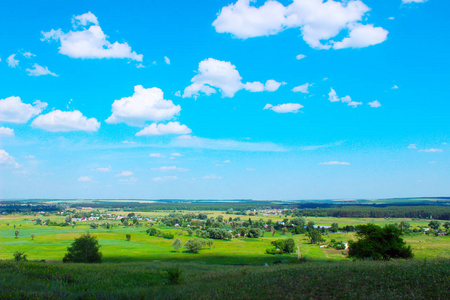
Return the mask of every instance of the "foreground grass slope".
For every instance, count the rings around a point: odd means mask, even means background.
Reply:
[[[420,260],[382,262],[370,261],[341,262],[335,261],[313,261],[302,263],[262,266],[221,266],[197,263],[184,263],[179,265],[183,278],[182,283],[175,285],[169,284],[166,269],[177,265],[157,261],[134,263],[105,263],[96,265],[76,264],[61,264],[0,262],[0,298],[14,298],[113,299],[136,298],[169,299],[209,299],[214,298],[257,299],[270,298],[279,299],[302,298],[306,299],[313,298],[325,299],[329,298],[398,299],[450,299],[450,260]]]

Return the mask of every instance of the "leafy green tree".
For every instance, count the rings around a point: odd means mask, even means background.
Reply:
[[[275,246],[275,249],[267,249],[266,252],[270,254],[286,254],[293,253],[295,248],[295,241],[291,238],[287,238],[289,239],[279,239],[271,242],[272,245]]]
[[[66,215],[65,220],[64,218],[65,223],[70,223],[71,222],[71,218],[70,214],[68,215]]]
[[[197,238],[191,238],[193,239],[189,239],[184,245],[185,249],[186,247],[187,252],[194,253],[196,253],[203,248],[203,241]]]
[[[450,222],[445,222],[443,226],[444,226],[444,229],[445,227],[448,231],[450,228]]]
[[[209,246],[210,249],[210,251],[214,243],[214,240],[209,240],[205,243]]]
[[[33,234],[31,234],[31,239],[34,240],[35,235]]]
[[[338,223],[332,223],[332,224],[329,230],[331,232],[337,232],[339,229]]]
[[[13,255],[13,256],[17,263],[18,262],[23,261],[27,261],[27,255],[23,252],[16,251]]]
[[[192,236],[194,232],[193,229],[189,228],[187,230],[188,236]]]
[[[217,218],[217,222],[218,222],[222,223],[224,219],[225,218],[221,215],[220,214]]]
[[[176,252],[179,252],[182,246],[182,243],[180,239],[178,237],[177,240],[176,238],[172,244],[173,249],[174,248]]]
[[[100,263],[102,260],[102,254],[99,250],[100,246],[96,237],[88,233],[81,235],[78,239],[77,237],[69,248],[68,246],[68,254],[67,252],[63,259],[63,262],[86,263]]]
[[[16,239],[19,238],[20,231],[19,233],[19,231],[15,231],[15,237]]]
[[[431,228],[435,230],[438,230],[440,226],[441,223],[438,221],[434,220],[432,221],[427,225]]]
[[[319,230],[317,229],[312,229],[306,233],[306,235],[310,240],[311,244],[316,244],[322,242],[323,240],[322,236]]]
[[[36,221],[36,225],[42,225],[42,220],[39,218],[37,218]]]
[[[382,227],[372,224],[365,225],[361,225],[357,226],[357,235],[359,238],[358,242],[349,241],[349,251],[348,256],[351,258],[361,259],[388,260],[392,258],[412,258],[413,254],[410,246],[407,246],[401,237],[401,229],[392,224]]]
[[[130,234],[126,234],[126,240],[129,241],[131,240],[131,235]]]
[[[410,230],[408,229],[412,226],[407,222],[405,221],[401,221],[399,225],[400,228],[402,232],[406,232]]]

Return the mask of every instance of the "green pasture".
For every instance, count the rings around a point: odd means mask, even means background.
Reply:
[[[265,232],[264,237],[257,239],[244,238],[234,239],[230,241],[220,240],[215,240],[212,248],[206,247],[198,254],[180,253],[174,252],[171,245],[174,240],[148,236],[144,231],[149,227],[123,227],[119,221],[107,221],[115,227],[111,231],[103,228],[93,229],[89,227],[90,221],[80,222],[73,227],[47,226],[37,225],[31,220],[38,217],[44,220],[48,219],[58,222],[63,222],[64,217],[55,215],[45,216],[27,216],[18,214],[13,215],[0,216],[0,259],[7,260],[12,259],[12,254],[17,251],[25,252],[30,260],[40,260],[61,261],[70,245],[76,237],[83,233],[90,232],[97,236],[105,262],[127,262],[150,261],[179,262],[193,262],[213,264],[248,265],[261,265],[279,260],[287,261],[297,257],[297,253],[289,255],[274,256],[265,253],[266,248],[271,248],[270,242],[275,239],[293,237],[300,247],[301,255],[314,260],[348,260],[342,252],[331,249],[321,248],[317,245],[311,245],[305,235],[292,235],[288,233],[283,236],[279,230],[273,237],[270,232]],[[416,258],[450,258],[450,236],[431,236],[420,234],[408,234],[404,236],[405,241],[412,246]],[[413,228],[417,226],[427,226],[429,220],[393,219],[313,217],[307,217],[306,221],[312,221],[318,225],[330,225],[337,222],[339,226],[372,223],[380,225],[405,221],[410,223]],[[171,232],[184,243],[190,238],[186,231],[158,224],[154,226],[161,230]],[[325,234],[326,241],[333,239],[346,242],[351,239],[357,239],[354,233]],[[255,221],[261,218],[274,220],[285,218],[277,216],[263,216],[259,215],[250,217]],[[141,215],[152,217],[161,217],[171,212],[150,212]],[[226,215],[220,212],[208,213],[209,216],[222,214],[226,220],[231,216],[235,219],[236,215]],[[131,240],[127,241],[125,237],[126,233],[131,235]],[[240,216],[242,220],[247,220],[250,216]],[[16,229],[20,233],[19,238],[15,238]],[[128,214],[125,212],[113,212],[117,213]],[[106,221],[96,221],[101,224]],[[35,235],[34,241],[30,236]]]

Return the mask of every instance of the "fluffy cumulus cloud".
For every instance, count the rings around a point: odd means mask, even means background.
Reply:
[[[8,64],[9,67],[14,68],[19,65],[19,60],[15,59],[15,55],[17,54],[13,54],[9,56],[6,60]]]
[[[78,179],[79,182],[91,182],[92,180],[92,178],[88,176],[80,176]]]
[[[180,172],[188,171],[188,169],[176,167],[177,166],[161,166],[163,167],[155,168],[151,168],[152,171],[160,171],[164,172],[173,171],[182,171]]]
[[[31,69],[26,69],[27,72],[29,76],[36,76],[49,75],[57,77],[58,75],[52,72],[47,68],[49,67],[43,67],[35,63]]]
[[[0,127],[0,138],[1,136],[6,137],[12,137],[16,134],[14,134],[14,130],[10,128],[4,127]]]
[[[283,104],[279,104],[281,105],[274,106],[270,104],[266,104],[264,108],[262,109],[266,110],[268,109],[278,113],[297,113],[302,107],[303,109],[303,105],[296,103],[287,103]]]
[[[108,123],[113,124],[122,122],[132,126],[140,126],[144,125],[146,121],[158,121],[171,119],[180,112],[181,108],[179,105],[174,105],[172,101],[164,99],[163,91],[160,89],[155,87],[146,89],[140,85],[134,86],[134,94],[130,97],[125,97],[119,100],[115,100],[112,106],[112,115],[105,121]]]
[[[341,98],[339,97],[338,96],[336,92],[332,87],[328,95],[328,98],[330,102],[336,102],[341,101],[339,102],[345,103],[349,106],[356,107],[362,104],[362,102],[357,102],[352,100],[350,96],[348,96],[348,95]]]
[[[2,149],[0,149],[0,166],[7,166],[16,168],[21,167],[9,153]]]
[[[133,175],[133,172],[129,171],[124,171],[122,172],[117,174],[116,176],[119,177],[128,177]]]
[[[35,116],[41,113],[43,109],[47,108],[47,103],[38,100],[33,103],[34,105],[23,103],[19,97],[13,97],[15,96],[2,99],[0,99],[0,121],[4,122],[19,123],[26,123],[30,119]]]
[[[42,115],[38,116],[31,124],[32,127],[42,129],[47,131],[56,132],[83,131],[96,131],[100,128],[100,123],[94,118],[88,118],[83,115],[80,111],[66,111],[56,110],[49,113]]]
[[[306,55],[300,54],[295,57],[297,58],[295,59],[300,60],[306,57]]]
[[[330,162],[324,162],[318,164],[320,165],[350,165],[350,163],[349,162],[333,161],[328,161]]]
[[[257,81],[244,83],[242,82],[242,78],[234,65],[230,62],[217,60],[212,58],[208,58],[199,63],[198,74],[191,79],[192,84],[184,89],[183,97],[198,97],[202,93],[208,96],[217,92],[217,88],[221,92],[223,97],[233,97],[237,91],[244,89],[253,92],[257,92],[268,91],[272,92],[278,90],[282,83],[272,80],[267,80],[265,84]]]
[[[150,136],[154,135],[183,134],[188,134],[192,132],[187,126],[178,122],[170,122],[166,124],[158,124],[154,123],[146,127],[137,133],[136,132],[136,136]]]
[[[293,88],[292,91],[294,92],[309,93],[308,88],[312,85],[308,83],[306,83],[304,84]]]
[[[42,32],[43,37],[42,40],[53,41],[51,40],[60,41],[59,53],[66,55],[73,58],[86,58],[90,59],[113,58],[126,58],[138,61],[142,61],[144,55],[135,53],[126,42],[122,43],[117,42],[111,43],[99,25],[97,18],[94,14],[89,12],[72,18],[72,23],[75,30],[64,33],[62,29],[52,30],[48,32]]]
[[[381,103],[377,100],[375,100],[373,101],[368,103],[369,106],[373,108],[376,108],[381,107]]]
[[[244,39],[254,37],[274,35],[288,28],[298,28],[305,42],[313,48],[324,49],[334,48],[339,49],[351,47],[359,48],[377,44],[386,40],[388,32],[384,29],[370,24],[364,25],[361,22],[370,9],[361,0],[338,1],[330,0],[326,1],[320,0],[294,0],[290,5],[286,6],[277,1],[270,0],[258,7],[250,5],[251,0],[238,0],[236,3],[223,7],[217,18],[212,24],[218,33],[230,33],[237,38]],[[349,32],[349,36],[337,42],[331,40],[342,32]]]

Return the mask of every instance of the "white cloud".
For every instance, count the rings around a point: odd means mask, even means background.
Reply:
[[[423,3],[429,0],[402,0],[402,3],[407,3],[405,4],[414,3]]]
[[[417,145],[415,144],[411,144],[406,148],[411,149],[417,149]]]
[[[390,89],[397,89],[400,88],[396,85],[395,85]]]
[[[78,178],[78,181],[81,182],[91,182],[92,180],[92,178],[88,176],[82,176]]]
[[[171,63],[169,58],[166,56],[164,56],[164,60],[166,64],[170,65],[170,63]]]
[[[441,149],[431,148],[429,149],[424,149],[417,151],[420,152],[425,152],[430,153],[443,152],[443,150]]]
[[[357,106],[362,104],[362,102],[357,102],[352,100],[350,96],[348,96],[348,95],[341,98],[339,98],[336,92],[332,87],[328,95],[328,100],[331,102],[336,102],[340,101],[347,104],[348,106],[357,107]]]
[[[304,107],[303,105],[296,103],[285,103],[287,104],[282,104],[275,106],[274,106],[270,104],[266,104],[264,108],[263,107],[264,110],[269,109],[275,112],[280,113],[297,113],[300,109]]]
[[[19,60],[15,59],[15,55],[17,54],[13,54],[9,56],[6,60],[8,64],[9,67],[14,68],[19,65]]]
[[[381,103],[377,100],[371,102],[369,102],[368,105],[373,108],[376,108],[381,107]]]
[[[297,58],[295,59],[300,60],[306,57],[306,55],[300,54],[295,57]]]
[[[176,157],[180,157],[183,155],[179,153],[172,153],[171,156]]]
[[[21,167],[20,166],[11,155],[4,150],[2,149],[0,149],[0,165],[11,166],[15,168]]]
[[[330,162],[324,162],[318,164],[320,165],[349,165],[351,164],[347,162],[333,161],[328,161]]]
[[[124,178],[117,180],[121,183],[129,184],[133,184],[137,182],[138,180],[138,179],[134,177],[130,177],[128,178]]]
[[[146,89],[140,85],[134,86],[134,94],[130,97],[125,97],[119,100],[115,100],[112,106],[112,115],[105,121],[108,123],[113,124],[122,122],[132,126],[141,126],[145,124],[145,121],[158,121],[171,119],[180,112],[181,108],[179,105],[174,105],[171,100],[165,100],[163,92],[161,89],[155,87]]]
[[[90,12],[80,15],[76,16],[73,17],[72,21],[74,28],[75,28],[81,25],[81,26],[85,26],[91,23],[95,25],[99,25],[98,20],[96,16]]]
[[[16,134],[14,134],[14,130],[10,128],[4,127],[0,127],[0,136],[7,137],[12,137]]]
[[[188,171],[188,169],[176,167],[177,166],[161,166],[163,167],[155,168],[151,168],[152,171],[160,171],[164,172],[171,171],[182,171],[180,172]]]
[[[201,149],[224,150],[244,151],[255,152],[280,152],[287,151],[287,149],[283,147],[273,143],[269,142],[245,142],[233,140],[219,139],[210,139],[187,135],[182,135],[171,141],[167,146],[178,148],[194,148]]]
[[[37,56],[36,55],[30,52],[25,52],[21,54],[26,58],[29,58]]]
[[[21,123],[26,123],[30,119],[35,116],[41,113],[43,109],[47,108],[47,103],[37,100],[33,103],[34,106],[30,104],[26,104],[21,101],[20,97],[13,97],[15,96],[2,99],[0,99],[0,121],[4,122]]]
[[[32,69],[26,69],[27,72],[29,76],[34,76],[51,75],[57,77],[58,75],[52,72],[47,68],[49,67],[43,67],[35,63]]]
[[[133,175],[133,172],[129,171],[124,171],[122,172],[117,174],[116,177],[128,177]]]
[[[89,12],[72,18],[72,22],[75,28],[80,30],[71,31],[64,33],[62,29],[52,30],[48,32],[42,32],[43,37],[42,40],[55,40],[60,42],[59,53],[66,55],[73,58],[86,58],[90,59],[113,58],[126,58],[138,61],[142,61],[144,55],[133,52],[127,42],[122,43],[116,42],[112,43],[108,41],[106,36],[99,25],[96,16]]]
[[[165,176],[161,177],[157,177],[153,178],[153,181],[173,181],[178,179],[178,177],[176,176]]]
[[[221,92],[223,97],[233,97],[238,90],[245,89],[251,92],[257,92],[268,91],[272,92],[277,90],[282,83],[273,80],[269,80],[264,84],[259,81],[243,83],[242,78],[236,68],[236,66],[231,64],[231,62],[217,60],[212,58],[208,58],[199,63],[198,74],[191,79],[192,84],[184,89],[183,97],[198,97],[201,92],[208,96],[217,92],[217,88]]]
[[[109,166],[107,167],[100,167],[96,169],[96,171],[101,172],[109,172],[111,171],[111,167]]]
[[[178,122],[170,122],[166,124],[158,124],[154,123],[144,128],[140,131],[136,133],[136,136],[160,135],[177,134],[188,134],[192,132],[187,126]]]
[[[361,48],[366,47],[384,42],[387,39],[388,31],[380,27],[375,27],[372,25],[366,25],[358,24],[352,27],[349,36],[345,38],[340,42],[333,43],[333,49],[354,48]]]
[[[264,5],[257,7],[250,5],[251,0],[238,0],[236,3],[223,7],[217,18],[212,24],[218,33],[230,33],[235,37],[243,39],[254,37],[274,35],[288,28],[299,28],[305,42],[313,48],[324,49],[334,48],[339,49],[350,47],[357,48],[378,44],[386,39],[387,31],[380,27],[374,28],[372,24],[364,25],[360,23],[370,9],[361,0],[352,0],[340,2],[331,0],[327,1],[319,0],[295,0],[286,7],[276,1],[266,1]],[[351,35],[340,42],[330,40],[338,35],[343,31],[349,31]]]
[[[163,154],[159,153],[150,153],[149,156],[151,157],[164,158],[165,156]]]
[[[210,174],[212,175],[207,175],[201,178],[204,179],[222,179],[222,177],[215,174]]]
[[[226,161],[223,161],[223,163],[230,163],[232,161],[228,160],[224,160]]]
[[[25,158],[30,159],[35,159],[35,156],[33,155],[28,155],[26,156],[25,157]]]
[[[293,88],[292,91],[294,92],[309,93],[308,88],[312,85],[308,83],[306,83],[304,84]]]
[[[396,18],[394,17],[388,17],[388,20],[394,20]]]
[[[100,128],[100,123],[94,118],[87,119],[89,118],[83,116],[81,112],[77,110],[71,111],[66,111],[56,110],[49,113],[39,116],[31,122],[31,126],[37,128],[53,132],[85,131],[96,131]]]

